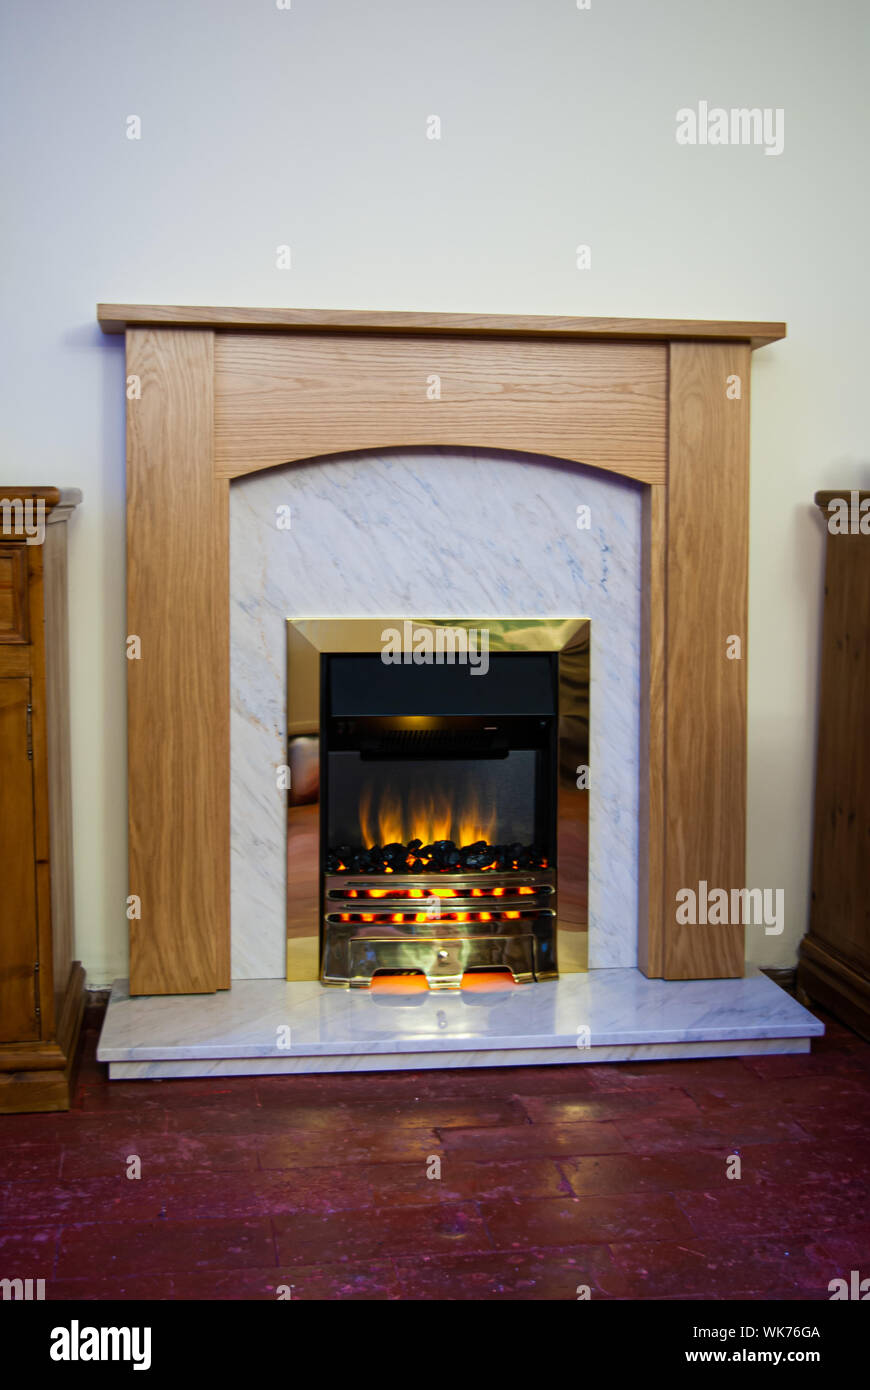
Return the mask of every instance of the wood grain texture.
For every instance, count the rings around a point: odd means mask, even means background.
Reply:
[[[213,666],[212,677],[223,713],[218,746],[225,749],[223,795],[213,806],[214,831],[217,841],[226,847],[226,868],[216,876],[219,888],[226,896],[226,909],[215,937],[215,976],[217,989],[229,989],[231,984],[230,871],[229,858],[231,839],[230,774],[230,597],[229,480],[216,477],[213,481],[211,523],[214,544],[215,588],[212,597],[214,623],[211,633],[217,647],[212,655]]]
[[[40,1038],[35,971],[39,956],[37,908],[33,850],[34,822],[32,765],[28,755],[28,709],[30,701],[30,680],[22,678],[0,679],[0,862],[3,871],[0,886],[0,1043],[34,1040]]]
[[[551,316],[547,315],[507,315],[252,307],[98,304],[97,318],[104,333],[123,333],[128,327],[163,326],[232,330],[293,331],[448,334],[452,335],[590,338],[611,338],[618,341],[741,340],[758,347],[785,337],[785,324],[774,322]]]
[[[63,1069],[66,1060],[63,1050],[56,1040],[46,1041],[37,1041],[0,1044],[0,1071],[42,1070]]]
[[[107,332],[127,327],[129,368],[143,380],[143,396],[128,405],[128,538],[129,630],[143,638],[143,659],[130,669],[131,892],[143,896],[143,923],[132,923],[131,972],[133,993],[198,992],[229,985],[229,842],[227,508],[229,479],[278,464],[348,451],[445,445],[512,449],[574,460],[648,483],[644,523],[646,571],[642,814],[641,959],[644,970],[674,978],[742,974],[743,926],[679,927],[674,918],[678,887],[743,887],[745,794],[745,660],[727,661],[726,638],[746,635],[749,362],[751,347],[785,335],[783,325],[676,321],[529,319],[490,316],[349,314],[328,311],[189,309],[173,306],[103,306],[100,319]],[[742,376],[742,401],[726,399],[726,377]],[[441,399],[428,399],[427,390],[437,376]]]
[[[30,651],[28,646],[8,645],[0,644],[0,677],[30,676]]]
[[[53,956],[54,924],[52,914],[49,786],[50,782],[47,746],[47,669],[55,654],[47,652],[46,641],[44,587],[45,548],[44,544],[28,548],[28,585],[33,637],[30,647],[30,685],[33,809],[33,834],[32,853],[34,865],[37,905],[39,971],[37,976],[40,1030],[41,1038],[53,1038],[55,1026],[55,1000],[53,986]]]
[[[860,512],[850,519],[857,533],[827,534],[816,764],[812,888],[809,934],[801,943],[798,979],[808,994],[831,1008],[837,1016],[870,1037],[870,753],[870,534],[860,534]],[[817,494],[816,501],[828,519],[830,502],[837,497],[851,500],[849,491]],[[859,504],[870,496],[866,491],[854,499]]]
[[[639,766],[639,880],[638,967],[648,977],[661,977],[663,968],[664,942],[665,792],[665,661],[667,513],[666,487],[658,485],[644,489],[642,504],[642,563],[641,726]]]
[[[0,644],[27,644],[29,640],[29,608],[27,599],[28,585],[27,553],[29,548],[26,544],[18,545],[7,545],[0,549]]]
[[[63,1070],[51,1070],[39,1071],[28,1069],[15,1073],[2,1069],[0,1073],[0,1114],[38,1113],[64,1111],[70,1109],[70,1096],[69,1075]]]
[[[127,401],[127,527],[128,633],[141,639],[141,659],[128,661],[129,892],[141,900],[141,920],[131,920],[130,988],[133,994],[200,993],[228,985],[223,966],[229,958],[229,820],[228,593],[226,587],[226,521],[221,509],[222,492],[213,476],[213,335],[206,332],[134,330],[127,334],[127,372],[140,378],[142,399]]]
[[[670,380],[666,632],[666,799],[664,976],[668,978],[709,978],[744,974],[744,927],[738,923],[719,925],[681,924],[676,921],[677,891],[686,887],[697,893],[700,883],[727,890],[745,887],[747,572],[748,568],[749,346],[675,343],[670,347]],[[742,660],[727,659],[727,641],[733,634],[741,638]],[[742,399],[726,398],[727,380],[735,374],[741,378]]]
[[[663,345],[497,339],[471,342],[462,338],[239,334],[218,336],[215,347],[215,455],[217,475],[234,477],[278,464],[349,450],[443,445],[524,450],[569,459],[651,483],[665,480],[667,350]],[[433,377],[439,378],[440,399],[426,399]]]
[[[69,708],[69,638],[67,576],[67,525],[49,522],[43,546],[43,595],[46,650],[49,654],[45,674],[45,706],[47,793],[50,854],[50,891],[52,931],[53,995],[58,1009],[67,987],[73,959],[74,940],[73,841],[71,787],[71,762]]]
[[[21,552],[26,577],[29,641],[22,645],[0,645],[0,707],[4,692],[13,691],[12,724],[0,714],[0,861],[3,867],[3,892],[0,896],[0,1081],[0,1113],[68,1109],[70,1080],[84,1000],[84,973],[79,962],[72,961],[72,870],[69,771],[66,521],[82,498],[78,490],[49,488],[1,489],[2,494],[44,502],[46,531],[41,544],[22,546],[0,537],[0,559],[11,550]],[[9,846],[4,806],[12,806],[17,843]],[[17,991],[22,1007],[10,1006],[10,991]]]
[[[64,1111],[70,1108],[77,1045],[85,1006],[85,973],[79,961],[73,961],[70,968],[58,1011],[57,1041],[33,1044],[29,1047],[20,1045],[0,1046],[0,1114]]]
[[[50,486],[36,486],[4,485],[0,482],[0,507],[4,501],[22,500],[43,501],[47,512],[58,505],[63,497],[73,498],[76,505],[81,499],[81,494],[79,490],[63,490]]]

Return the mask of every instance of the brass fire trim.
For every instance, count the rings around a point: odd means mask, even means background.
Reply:
[[[401,938],[360,937],[342,933],[330,934],[327,957],[324,962],[323,983],[368,988],[378,971],[422,972],[433,990],[457,990],[461,988],[463,975],[467,970],[508,968],[517,984],[524,984],[556,977],[557,972],[546,964],[547,941],[527,930],[502,933],[455,934],[449,932]],[[549,956],[555,954],[554,931],[550,924]]]
[[[403,632],[405,622],[411,622],[416,634],[425,627],[435,634],[440,629],[487,630],[490,653],[519,652],[555,652],[559,654],[557,800],[557,965],[563,974],[586,969],[588,850],[588,787],[578,785],[578,769],[589,762],[589,695],[590,621],[585,618],[396,618],[387,616],[351,618],[287,618],[287,759],[290,772],[287,819],[287,980],[320,979],[322,953],[320,807],[320,674],[322,654],[361,654],[382,651],[387,628]]]

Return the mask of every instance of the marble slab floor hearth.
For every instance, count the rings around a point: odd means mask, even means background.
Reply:
[[[811,1037],[824,1033],[823,1025],[767,977],[751,968],[745,979],[671,982],[647,979],[635,969],[612,969],[565,976],[557,981],[508,987],[493,993],[421,993],[406,998],[324,987],[317,982],[238,981],[230,991],[211,996],[128,998],[123,980],[116,982],[98,1053],[113,1079],[184,1076],[390,1070],[663,1059],[678,1056],[719,1056],[808,1051]]]

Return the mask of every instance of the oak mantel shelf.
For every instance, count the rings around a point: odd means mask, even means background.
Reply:
[[[563,316],[504,315],[351,310],[116,304],[98,304],[97,317],[104,334],[122,334],[128,328],[148,326],[281,332],[303,331],[378,333],[416,333],[464,336],[526,336],[546,338],[670,341],[676,340],[749,342],[754,349],[785,338],[787,325],[777,322],[602,318],[583,318]]]

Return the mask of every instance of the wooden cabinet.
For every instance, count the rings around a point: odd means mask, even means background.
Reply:
[[[81,498],[76,490],[0,487],[0,1112],[68,1109],[70,1073],[84,1004],[84,975],[80,963],[72,960],[73,918],[69,752],[67,591],[66,543],[68,518]]]
[[[26,545],[9,544],[0,549],[0,643],[26,643],[28,639],[28,566]]]
[[[37,990],[34,969],[39,960],[38,926],[35,889],[33,775],[30,739],[31,681],[23,677],[0,677],[0,858],[3,868],[0,902],[0,1043],[39,1039],[40,1031]]]
[[[828,522],[817,749],[812,895],[809,931],[801,943],[797,982],[806,997],[823,1005],[848,1025],[870,1039],[870,534],[866,530],[870,513],[870,492],[817,493],[816,502]]]

